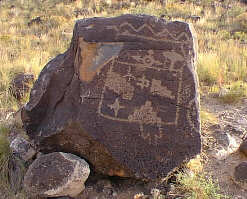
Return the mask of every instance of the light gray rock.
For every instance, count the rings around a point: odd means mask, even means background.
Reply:
[[[31,159],[36,153],[36,152],[32,146],[30,142],[21,137],[17,137],[11,142],[10,147],[13,153],[15,154],[25,161],[27,161]]]
[[[56,152],[44,155],[43,155],[36,159],[29,168],[24,178],[24,188],[30,195],[35,196],[50,197],[69,196],[73,197],[78,195],[79,193],[83,191],[85,187],[84,184],[88,177],[90,173],[89,165],[86,161],[73,154],[59,152]]]

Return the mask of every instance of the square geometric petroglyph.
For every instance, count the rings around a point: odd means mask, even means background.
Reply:
[[[150,137],[149,133],[145,132],[148,128],[155,135],[159,137],[163,135],[163,127],[167,125],[177,125],[179,113],[179,107],[177,106],[179,103],[181,90],[182,64],[184,64],[184,58],[175,52],[167,52],[163,50],[132,50],[120,54],[119,57],[111,61],[109,69],[106,75],[105,85],[104,85],[98,109],[98,113],[103,117],[112,120],[123,122],[140,124],[140,133],[144,139]]]

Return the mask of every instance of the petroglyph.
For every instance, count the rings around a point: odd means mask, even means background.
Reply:
[[[169,70],[171,71],[175,70],[175,63],[178,62],[184,62],[184,57],[179,54],[175,52],[171,52],[167,51],[163,53],[163,56],[170,60],[171,60],[171,64]]]
[[[151,145],[157,146],[159,141],[163,136],[164,133],[162,128],[160,127],[159,126],[158,131],[154,131],[150,132],[151,131],[146,132],[145,127],[143,123],[138,124],[140,125],[140,133],[141,137]]]
[[[158,95],[169,98],[174,99],[176,98],[174,97],[176,96],[172,95],[172,91],[171,91],[165,86],[160,85],[162,84],[161,80],[152,79],[154,80],[152,80],[151,93],[154,95]]]
[[[138,80],[136,84],[142,88],[140,89],[148,88],[150,84],[150,81],[146,79],[145,75],[143,75],[142,78],[138,78]]]
[[[185,65],[185,58],[181,55],[177,53],[172,51],[173,52],[162,50],[141,50],[137,51],[132,51],[132,55],[128,56],[134,60],[134,62],[128,62],[118,61],[118,63],[127,64],[131,66],[142,69],[139,71],[143,71],[148,69],[152,69],[160,71],[165,71],[169,70],[171,72],[176,72],[171,75],[175,77],[177,72],[180,72],[182,69],[181,65]],[[155,56],[159,55],[161,59],[162,58],[166,60],[171,64],[168,65],[156,58],[155,60]],[[176,64],[180,65],[180,67],[175,67]],[[131,72],[131,71],[132,70],[128,71]]]
[[[133,113],[131,111],[135,110],[135,106],[130,106],[134,97],[136,92],[143,92],[143,89],[146,89],[145,93],[147,96],[150,95],[162,97],[172,100],[177,100],[178,104],[180,99],[179,95],[183,92],[180,90],[171,91],[166,85],[162,85],[162,81],[149,77],[149,73],[151,73],[159,75],[160,73],[158,69],[154,67],[147,68],[145,64],[142,65],[137,63],[132,65],[128,62],[122,63],[124,62],[119,63],[117,58],[111,62],[111,66],[108,71],[105,83],[101,96],[101,100],[98,108],[98,112],[101,116],[115,121],[130,122],[138,123],[139,125],[139,120],[129,120],[128,116],[122,116],[120,117],[114,113],[112,116],[113,109],[111,109],[114,103],[107,100],[108,92],[112,91],[119,96],[118,101],[124,100],[128,100],[130,102],[124,101],[123,107],[129,107],[126,110],[129,116]],[[166,114],[161,114],[160,121],[153,125],[176,125],[178,120],[179,114],[180,109],[176,106],[172,107],[174,113],[175,113],[174,118],[170,119],[165,118],[167,113],[171,108],[162,103],[156,106],[159,113],[164,112],[163,110],[167,109]],[[177,76],[180,77],[182,72],[180,68],[175,71],[170,72],[167,68],[163,70],[166,71],[167,75],[173,77],[175,82],[177,80]],[[177,82],[178,84],[178,89],[182,89],[181,88],[182,81],[181,80]],[[120,68],[119,68],[118,64],[124,64],[121,67],[121,73],[117,72]],[[146,70],[140,71],[135,69],[135,68],[146,68]],[[112,110],[107,113],[105,106]],[[159,106],[168,107],[160,110]],[[174,72],[179,74],[174,76]],[[150,52],[145,51],[145,52],[150,54]],[[144,51],[141,52],[144,53]]]
[[[115,102],[113,104],[109,105],[108,105],[114,112],[115,117],[119,116],[118,115],[119,110],[125,107],[123,106],[121,106],[119,102],[119,98],[116,98]]]
[[[128,67],[128,73],[122,77],[128,78],[127,79],[128,81],[135,80],[136,80],[136,77],[135,76],[131,74],[131,68],[133,67],[129,66]]]
[[[105,85],[108,89],[112,90],[116,93],[122,96],[123,99],[131,100],[134,94],[134,87],[123,77],[117,73],[115,72],[110,71],[107,73],[107,77],[106,80]]]
[[[146,101],[145,104],[135,110],[133,114],[129,115],[128,119],[130,122],[134,122],[139,123],[140,133],[141,137],[145,140],[150,144],[156,145],[158,144],[158,140],[162,138],[164,132],[161,126],[162,126],[162,122],[161,118],[158,117],[158,113],[153,109],[152,102],[150,101]],[[157,128],[156,131],[149,132],[151,131],[149,130],[147,131],[145,127],[148,125],[151,125]]]
[[[130,23],[126,22],[124,22],[118,26],[115,25],[106,27],[107,29],[111,29],[116,31],[116,38],[118,38],[121,36],[126,36],[139,38],[149,40],[167,42],[165,41],[169,42],[182,44],[186,44],[190,42],[191,42],[191,40],[189,36],[184,32],[182,32],[176,36],[176,35],[173,34],[165,28],[161,29],[163,30],[159,32],[154,31],[152,27],[150,25],[146,24],[141,25],[140,27],[136,28]],[[153,35],[151,36],[145,36],[147,35]],[[147,34],[142,34],[145,33]]]
[[[146,100],[145,105],[141,106],[140,108],[135,110],[133,114],[128,116],[128,120],[132,122],[136,122],[146,124],[153,124],[160,125],[162,120],[161,119],[161,118],[157,116],[157,112],[154,111],[152,105],[151,101],[147,101]]]
[[[131,110],[133,110],[137,107],[128,105],[134,103],[131,101],[136,97],[136,93],[143,92],[144,88],[146,96],[150,95],[162,97],[171,100],[175,100],[177,104],[181,103],[182,86],[182,81],[181,76],[182,72],[182,68],[174,67],[173,66],[179,61],[184,61],[183,57],[173,52],[171,53],[164,51],[146,50],[140,50],[138,51],[132,51],[132,56],[129,52],[128,61],[123,62],[116,58],[111,62],[111,66],[108,70],[104,88],[102,92],[101,98],[101,102],[99,103],[98,112],[101,116],[112,120],[126,122],[133,122],[140,123],[137,121],[130,121],[128,116],[123,116],[119,117],[118,115],[112,114],[112,110],[108,112],[106,111],[105,106],[110,107],[115,102],[108,102],[105,98],[109,95],[107,90],[111,90],[119,96],[118,100],[121,101],[121,99],[125,100],[129,100],[129,104],[127,101],[124,101],[124,107],[129,107],[124,111],[127,111],[128,115],[132,115]],[[180,109],[176,106],[167,106],[161,102],[157,107],[158,112],[161,114],[159,125],[177,125],[179,114]],[[161,79],[156,79],[149,75],[154,74],[160,76],[160,71],[165,72],[165,74],[177,84],[174,91],[170,89],[175,87],[172,85],[168,86],[165,81]],[[162,64],[161,60],[157,61],[154,57],[158,55],[164,57],[164,54],[169,55],[173,55],[173,58],[165,57],[166,59],[170,59],[171,66],[161,68]],[[175,113],[174,117],[168,118],[166,116],[169,111],[171,111],[171,107],[173,113]],[[160,131],[155,130],[160,134]],[[159,108],[159,106],[166,108]],[[171,71],[170,67],[173,67]],[[143,70],[139,70],[140,67]],[[155,66],[159,65],[159,67]],[[177,57],[178,61],[176,59]]]
[[[143,66],[149,68],[153,66],[155,64],[159,65],[163,63],[158,60],[155,60],[153,56],[154,55],[154,51],[152,50],[148,50],[147,52],[148,54],[143,56],[141,55],[132,56],[132,58],[133,58],[139,63],[136,65]]]

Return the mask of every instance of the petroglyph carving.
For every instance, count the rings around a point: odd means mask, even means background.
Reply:
[[[158,131],[146,132],[144,129],[144,124],[142,123],[138,124],[140,125],[140,134],[143,139],[147,141],[150,145],[152,144],[157,146],[159,141],[163,136],[164,132],[163,133],[162,128],[159,128]]]
[[[105,85],[108,89],[112,90],[116,93],[122,96],[123,99],[131,100],[134,94],[134,87],[123,77],[117,73],[112,71],[110,71],[107,73],[107,77],[106,80]]]
[[[119,102],[119,98],[116,98],[115,102],[113,104],[109,105],[108,105],[114,112],[115,117],[119,116],[118,115],[119,110],[125,107],[123,106],[121,106]]]
[[[162,122],[161,118],[157,116],[157,112],[154,111],[152,106],[152,102],[150,101],[146,101],[145,105],[141,106],[140,108],[135,110],[133,114],[128,116],[129,121],[142,123],[145,124],[153,124],[160,125]]]
[[[154,95],[159,95],[163,97],[166,97],[171,99],[175,99],[175,97],[176,96],[172,95],[172,91],[171,91],[165,86],[160,85],[162,84],[161,80],[152,79],[154,80],[152,80],[151,93]]]
[[[116,31],[116,38],[120,37],[121,36],[126,36],[135,37],[148,40],[161,41],[166,41],[176,43],[186,44],[190,42],[191,42],[189,35],[188,35],[184,32],[182,32],[179,34],[177,36],[171,33],[165,28],[162,29],[162,31],[158,32],[154,30],[153,29],[150,25],[146,24],[141,25],[140,27],[136,28],[130,23],[126,22],[125,22],[117,26],[107,26],[107,29],[112,29]],[[147,34],[140,34],[144,32]],[[146,36],[146,35],[150,35],[151,36]]]
[[[145,75],[143,75],[142,78],[138,78],[138,82],[136,84],[142,88],[140,89],[148,88],[150,84],[150,81],[146,79]]]
[[[153,56],[154,55],[154,51],[152,50],[148,50],[148,52],[147,50],[148,54],[144,56],[138,55],[140,56],[132,56],[132,58],[134,58],[139,64],[137,65],[142,65],[148,68],[153,66],[155,64],[159,65],[162,64],[159,60],[155,60]]]
[[[139,123],[141,136],[144,140],[147,140],[149,144],[157,145],[158,144],[158,140],[162,138],[164,131],[163,133],[162,125],[162,121],[160,117],[158,117],[158,113],[153,109],[152,102],[150,101],[146,101],[144,105],[143,105],[139,108],[136,109],[132,115],[129,115],[128,120],[132,122],[136,122]],[[152,125],[156,127],[157,129],[156,131],[148,132],[147,133],[144,127],[146,125]]]
[[[129,66],[127,75],[123,76],[124,77],[128,79],[128,81],[135,80],[136,80],[135,75],[134,77],[131,73],[131,66]]]
[[[160,71],[165,71],[169,70],[171,72],[175,72],[171,75],[175,77],[177,72],[181,72],[182,68],[183,67],[180,66],[185,64],[185,58],[181,55],[175,52],[159,50],[157,50],[162,58],[166,59],[171,64],[167,65],[166,64],[161,62],[161,61],[154,58],[155,52],[154,50],[147,50],[149,51],[143,50],[138,50],[140,51],[133,52],[131,53],[133,54],[128,56],[133,59],[136,63],[118,61],[118,63],[127,64],[130,66],[136,67],[137,68],[141,70],[139,71],[144,71],[148,69],[152,69]],[[178,61],[182,63],[179,63],[180,67],[175,67]],[[131,70],[128,71],[131,72]],[[137,54],[139,55],[134,55]]]
[[[177,104],[180,104],[181,100],[180,96],[182,92],[181,90],[182,78],[181,80],[182,68],[174,68],[171,72],[168,67],[166,68],[155,67],[162,62],[158,61],[155,61],[154,57],[155,51],[151,50],[146,51],[142,50],[140,51],[134,51],[132,57],[134,56],[134,59],[128,59],[129,62],[120,62],[118,58],[114,59],[111,63],[110,69],[108,71],[106,75],[105,85],[102,92],[101,99],[98,109],[98,113],[102,116],[109,119],[114,120],[126,122],[135,122],[139,123],[139,121],[131,121],[126,114],[131,116],[132,112],[136,107],[126,109],[127,113],[123,116],[119,117],[118,114],[113,117],[109,112],[105,111],[105,106],[110,107],[109,101],[105,100],[109,89],[110,90],[119,95],[119,102],[121,99],[126,100],[130,100],[130,104],[135,95],[135,93],[142,92],[145,87],[146,89],[146,96],[151,95],[155,95],[177,101]],[[179,114],[180,109],[176,106],[172,107],[175,117],[167,118],[165,114],[169,111],[167,110],[171,111],[171,107],[167,106],[166,104],[161,103],[156,105],[159,113],[161,113],[159,125],[177,125]],[[176,80],[178,84],[173,91],[160,80],[150,77],[148,70],[154,75],[159,75],[161,71],[165,71],[168,77],[174,78],[174,83]],[[144,58],[148,58],[146,57],[150,58],[151,62],[147,61],[145,65],[143,59]],[[128,105],[128,102],[125,101],[123,105],[126,107],[133,107]],[[175,54],[173,62],[169,62],[175,64],[176,62],[175,57],[180,57]],[[164,52],[158,51],[157,54],[163,56]],[[145,70],[136,70],[140,68]],[[130,62],[134,60],[134,63]]]
[[[164,53],[163,51],[163,56],[170,60],[171,60],[171,64],[169,70],[171,71],[176,70],[175,67],[175,63],[179,61],[180,62],[184,62],[185,58],[184,60],[184,57],[179,54],[175,52],[165,51]]]

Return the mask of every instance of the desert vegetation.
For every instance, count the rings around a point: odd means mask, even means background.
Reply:
[[[18,110],[28,99],[28,94],[20,101],[16,100],[11,94],[9,89],[12,81],[16,74],[24,72],[33,74],[36,79],[39,73],[48,61],[67,49],[71,39],[73,27],[76,20],[91,17],[107,17],[130,13],[135,14],[149,14],[169,20],[181,20],[193,24],[197,34],[198,46],[198,54],[197,71],[199,78],[200,92],[202,96],[213,96],[222,103],[237,103],[247,95],[247,5],[239,1],[227,0],[220,1],[208,0],[167,0],[165,5],[157,1],[127,1],[111,3],[111,1],[53,0],[0,0],[0,182],[1,190],[9,190],[8,184],[9,162],[11,155],[8,136],[13,129],[22,129],[11,119],[11,114]],[[180,198],[201,199],[213,199],[228,198],[218,187],[217,182],[203,172],[203,166],[200,160],[195,164],[190,162],[185,169],[177,174],[174,193],[181,194]],[[203,124],[208,123],[217,123],[217,119],[213,115],[202,109],[201,116]],[[167,198],[158,194],[157,198]],[[10,196],[15,197],[6,191]]]

